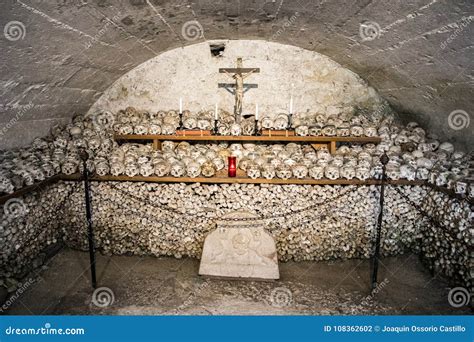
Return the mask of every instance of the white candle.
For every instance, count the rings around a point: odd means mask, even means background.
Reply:
[[[259,114],[258,104],[257,102],[255,109],[255,120],[258,120]]]
[[[290,100],[290,104],[289,113],[292,114],[293,112],[293,98],[291,95]]]
[[[215,109],[215,120],[218,120],[218,105],[216,102]]]
[[[182,98],[180,98],[179,101],[179,113],[182,113],[183,110],[182,105]]]

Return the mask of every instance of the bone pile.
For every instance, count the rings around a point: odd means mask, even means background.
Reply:
[[[0,248],[2,252],[0,258],[0,283],[10,291],[14,289],[16,283],[15,278],[21,278],[30,270],[43,264],[45,256],[44,252],[49,247],[62,242],[63,216],[62,218],[63,209],[68,205],[67,198],[68,194],[76,184],[68,184],[58,183],[41,189],[37,192],[26,195],[21,198],[13,198],[6,202],[0,212]]]

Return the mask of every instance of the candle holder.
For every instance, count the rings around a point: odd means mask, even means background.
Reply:
[[[214,121],[214,126],[213,131],[214,135],[218,135],[218,121],[216,118]]]
[[[183,129],[183,114],[180,110],[179,115],[179,129]]]
[[[255,126],[254,127],[254,136],[259,136],[261,134],[258,128],[258,121],[260,120],[256,119],[254,122]]]
[[[237,166],[236,157],[234,156],[229,156],[228,159],[228,177],[236,177],[236,170]]]
[[[291,130],[292,126],[292,115],[294,115],[290,112],[288,116],[288,130]]]

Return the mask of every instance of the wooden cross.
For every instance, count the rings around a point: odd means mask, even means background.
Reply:
[[[242,68],[242,58],[238,57],[237,60],[237,68],[219,68],[219,73],[225,73],[231,77],[235,80],[235,84],[219,83],[219,87],[222,87],[229,91],[228,88],[234,88],[233,93],[231,90],[230,92],[235,95],[234,113],[236,116],[236,118],[240,118],[242,111],[242,107],[243,95],[248,89],[253,88],[257,88],[257,84],[244,84],[243,80],[249,76],[253,73],[259,73],[261,68]]]

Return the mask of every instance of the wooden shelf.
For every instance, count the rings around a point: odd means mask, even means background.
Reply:
[[[56,175],[52,177],[51,177],[40,182],[34,184],[30,186],[27,186],[14,192],[15,193],[5,195],[0,197],[0,205],[3,204],[9,200],[9,199],[16,198],[20,197],[28,193],[34,192],[40,190],[45,186],[52,183],[55,183],[60,180],[61,176],[62,175]]]
[[[380,180],[372,179],[364,181],[356,179],[347,180],[343,179],[332,180],[326,179],[317,180],[309,178],[303,179],[289,179],[287,180],[275,178],[269,180],[264,178],[253,179],[241,176],[232,178],[224,176],[208,177],[198,177],[194,178],[188,177],[181,177],[177,178],[173,177],[158,177],[154,176],[150,177],[136,176],[132,177],[124,176],[95,176],[91,177],[91,181],[118,181],[145,182],[168,183],[204,183],[217,184],[215,183],[226,184],[240,183],[251,184],[278,184],[282,185],[289,184],[312,185],[372,185],[381,184]],[[387,184],[406,185],[423,185],[425,181],[418,181],[398,180],[396,181],[388,181]],[[63,180],[80,180],[83,178],[79,173],[74,175],[61,175]]]
[[[133,135],[115,135],[114,137],[116,141],[152,141],[155,149],[161,149],[161,141],[217,141],[240,142],[298,142],[309,143],[315,147],[322,145],[326,145],[331,153],[335,152],[337,142],[368,143],[381,143],[381,137],[344,137],[336,136],[332,137],[322,136],[231,136],[209,135],[192,135],[188,136],[176,135]]]

